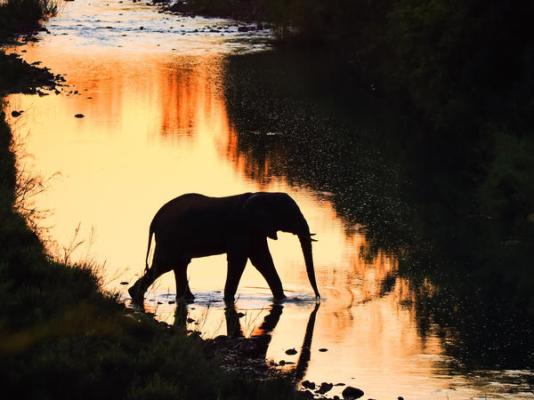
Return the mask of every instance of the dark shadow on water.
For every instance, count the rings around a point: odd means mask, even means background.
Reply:
[[[332,203],[351,231],[356,223],[361,225],[370,246],[361,257],[372,261],[380,250],[395,255],[399,261],[398,277],[407,279],[415,300],[416,319],[421,337],[437,333],[459,372],[479,368],[517,368],[534,367],[534,275],[533,271],[534,245],[534,160],[525,151],[534,145],[533,137],[518,138],[505,127],[480,124],[483,115],[457,116],[450,110],[435,110],[439,126],[418,114],[418,108],[398,95],[385,96],[326,57],[315,54],[272,52],[234,57],[227,60],[225,94],[230,117],[236,127],[237,139],[227,148],[227,156],[243,167],[244,173],[263,183],[282,175],[291,184],[310,188]],[[392,290],[396,279],[393,275],[382,283],[381,292],[385,295]]]

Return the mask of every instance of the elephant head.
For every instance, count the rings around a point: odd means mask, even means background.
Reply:
[[[316,282],[312,251],[312,240],[308,224],[295,201],[287,193],[273,193],[260,192],[251,195],[245,202],[244,206],[246,222],[253,230],[270,238],[276,240],[278,231],[288,232],[298,236],[304,257],[307,274],[311,285],[318,299],[320,296]]]

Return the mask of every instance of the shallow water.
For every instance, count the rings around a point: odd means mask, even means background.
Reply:
[[[332,193],[316,190],[274,172],[282,154],[270,153],[260,164],[251,152],[241,151],[234,121],[229,116],[223,90],[226,57],[235,53],[267,50],[268,30],[244,34],[238,32],[234,22],[215,19],[187,18],[157,13],[154,7],[126,2],[78,0],[62,4],[60,14],[46,25],[51,33],[42,33],[39,41],[15,48],[29,62],[39,61],[66,77],[67,85],[59,95],[15,95],[8,98],[7,111],[24,110],[22,117],[10,119],[20,145],[28,156],[19,160],[31,174],[47,180],[47,189],[33,198],[36,206],[47,214],[40,224],[48,229],[51,250],[56,256],[97,263],[107,289],[119,292],[128,305],[127,286],[143,273],[149,221],[163,203],[182,193],[195,192],[216,196],[252,191],[286,191],[297,201],[319,241],[314,246],[316,273],[323,300],[316,308],[296,237],[280,233],[278,241],[268,241],[289,301],[275,308],[265,281],[249,264],[239,286],[236,311],[245,314],[238,318],[243,335],[270,334],[272,338],[265,353],[268,360],[289,362],[284,369],[296,369],[303,342],[311,340],[311,355],[305,373],[306,380],[340,382],[361,388],[369,398],[446,399],[486,398],[530,398],[527,371],[482,371],[459,374],[449,366],[454,362],[446,353],[436,325],[431,327],[422,335],[416,319],[416,299],[408,279],[397,276],[398,259],[382,250],[371,251],[363,229],[352,223],[331,202]],[[197,299],[188,309],[188,329],[200,330],[204,337],[214,337],[234,329],[235,315],[224,311],[222,293],[226,272],[224,255],[193,260],[189,272],[190,285]],[[160,319],[173,324],[176,315],[174,277],[167,273],[149,291],[145,306]],[[262,332],[257,332],[266,317],[275,323]],[[290,357],[284,351],[295,347],[299,353]],[[262,132],[275,138],[279,132]],[[336,387],[331,394],[338,394],[343,387]],[[85,118],[74,118],[80,112]]]

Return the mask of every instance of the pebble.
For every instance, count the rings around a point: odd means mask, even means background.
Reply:
[[[364,392],[360,389],[349,386],[343,390],[342,395],[345,400],[352,399],[357,399],[363,396]]]
[[[326,352],[329,350],[326,348],[321,348],[317,351],[322,352]]]
[[[312,399],[314,398],[314,394],[309,390],[304,390],[306,391],[302,391],[298,392],[303,396],[301,397],[308,399]]]
[[[12,111],[11,114],[12,117],[16,118],[20,116],[21,114],[22,116],[23,111]]]
[[[319,388],[316,392],[316,393],[323,394],[327,393],[329,391],[333,388],[333,384],[331,383],[329,383],[323,382]]]
[[[79,114],[75,114],[75,118],[83,118],[85,117],[84,114],[78,113]]]
[[[314,390],[316,386],[315,383],[308,380],[306,380],[301,383],[301,385],[305,388]]]
[[[297,354],[297,353],[296,349],[292,348],[289,349],[284,352],[288,355],[293,355]]]

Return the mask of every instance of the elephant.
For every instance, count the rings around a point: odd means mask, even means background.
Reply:
[[[211,197],[194,193],[184,194],[164,204],[155,215],[150,225],[144,275],[128,290],[134,304],[142,304],[146,290],[160,275],[173,270],[176,282],[176,300],[195,301],[187,279],[187,268],[192,258],[202,257],[227,253],[227,275],[224,291],[224,301],[232,303],[248,258],[266,280],[275,300],[283,300],[285,296],[282,284],[276,270],[268,247],[267,238],[276,240],[278,231],[293,233],[298,236],[303,254],[308,278],[318,300],[320,296],[315,277],[312,249],[312,237],[307,222],[295,201],[287,193],[257,192],[246,193],[224,197]],[[148,263],[153,234],[155,238],[155,247],[151,268]]]

